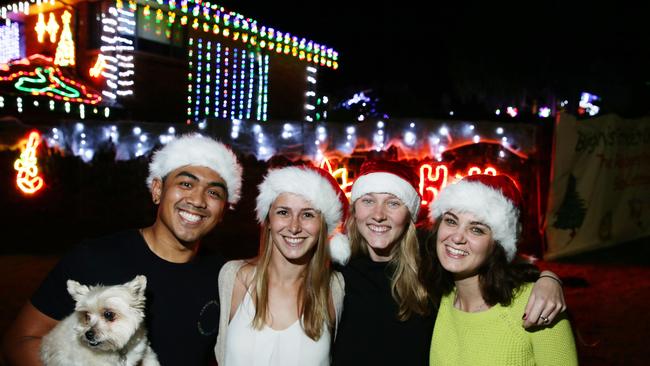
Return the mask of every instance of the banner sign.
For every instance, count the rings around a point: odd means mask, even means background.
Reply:
[[[577,120],[572,116],[563,114],[558,118],[555,135],[553,168],[546,221],[546,231],[548,247],[545,257],[549,259],[578,253],[616,244],[650,235],[650,118],[627,120],[614,115],[609,115],[587,120]]]

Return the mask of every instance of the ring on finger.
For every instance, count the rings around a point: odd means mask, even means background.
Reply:
[[[542,319],[543,323],[548,323],[550,321],[548,317],[542,316],[540,316],[540,319]]]

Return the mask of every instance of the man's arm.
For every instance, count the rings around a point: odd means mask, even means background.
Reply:
[[[42,337],[58,324],[58,321],[44,314],[32,305],[31,302],[27,302],[22,308],[13,323],[4,336],[2,343],[2,353],[5,361],[8,366],[29,366],[42,365],[40,360],[39,353]]]

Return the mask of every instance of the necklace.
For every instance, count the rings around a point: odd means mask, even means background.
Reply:
[[[471,307],[467,309],[469,310],[464,310],[461,305],[460,300],[457,293],[456,293],[453,305],[456,309],[463,311],[472,313],[479,312],[486,310],[487,310],[491,307],[483,300],[478,306]]]

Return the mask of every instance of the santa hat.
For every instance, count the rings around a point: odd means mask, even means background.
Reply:
[[[509,261],[513,259],[517,249],[517,243],[520,231],[520,224],[519,220],[522,203],[522,197],[514,182],[508,177],[504,175],[470,175],[457,182],[444,188],[430,205],[429,219],[433,223],[446,212],[453,209],[462,212],[469,212],[476,216],[479,220],[489,226],[495,239],[504,249]]]
[[[354,202],[363,195],[370,193],[389,193],[394,195],[400,199],[408,208],[413,222],[417,221],[417,217],[421,202],[421,197],[418,191],[418,179],[411,167],[396,161],[378,160],[367,160],[360,168],[360,172],[352,187],[351,194],[351,201]]]
[[[271,205],[281,193],[291,193],[299,195],[307,199],[324,216],[328,229],[328,235],[332,235],[345,219],[347,215],[349,204],[347,198],[337,182],[327,171],[314,167],[306,165],[302,166],[292,166],[270,170],[259,187],[260,192],[257,198],[256,209],[257,219],[260,224],[266,220]],[[330,255],[335,262],[345,264],[350,255],[350,247],[346,236],[338,233],[330,238],[329,249]]]
[[[233,205],[237,203],[241,197],[242,175],[243,170],[235,155],[226,145],[213,139],[196,134],[182,136],[173,140],[155,153],[149,166],[149,175],[146,181],[149,188],[151,190],[153,180],[157,178],[161,180],[172,171],[183,166],[200,166],[210,168],[220,175],[226,184],[229,204]]]

